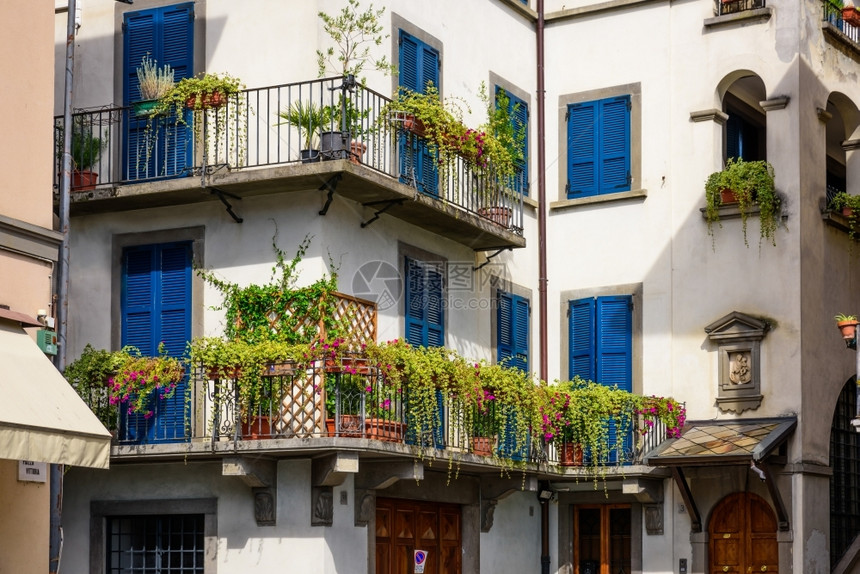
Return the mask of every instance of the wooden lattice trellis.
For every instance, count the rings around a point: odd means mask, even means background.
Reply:
[[[342,337],[349,348],[358,349],[361,345],[376,341],[377,331],[377,321],[376,306],[374,302],[337,292],[334,292],[335,304],[333,320],[342,332]],[[312,317],[298,318],[299,329],[305,332],[312,332],[314,342],[327,338],[324,320],[315,321]],[[274,331],[278,331],[282,315],[272,312],[268,316],[270,328]],[[292,316],[292,310],[288,307],[285,312]]]

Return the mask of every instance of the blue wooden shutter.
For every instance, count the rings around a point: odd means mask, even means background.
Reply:
[[[518,368],[528,373],[529,367],[529,300],[523,297],[499,291],[498,296],[497,325],[497,338],[498,346],[497,351],[498,361],[503,362],[508,366]]]
[[[427,309],[426,313],[427,323],[427,333],[426,346],[433,347],[439,347],[444,345],[444,316],[443,293],[443,279],[442,274],[438,268],[434,265],[426,265],[427,276],[426,287],[426,293]]]
[[[529,112],[528,107],[525,101],[506,91],[505,94],[508,99],[508,110],[513,128],[516,135],[521,129],[524,136],[520,149],[522,155],[522,159],[515,161],[515,173],[513,185],[513,189],[527,196],[529,187],[528,182],[528,144]],[[498,96],[501,88],[496,85],[496,99],[498,106]]]
[[[423,267],[418,261],[406,257],[405,306],[405,335],[408,342],[413,345],[426,346],[425,329],[424,331],[425,319],[423,297],[425,290],[425,277]]]
[[[569,301],[569,378],[573,379],[576,375],[587,380],[595,380],[595,358],[596,354],[595,339],[595,300],[591,298]]]
[[[631,182],[630,175],[630,95],[600,101],[600,124],[601,128],[599,154],[599,193],[611,193],[629,190]]]
[[[423,87],[419,82],[418,64],[419,60],[418,54],[419,48],[417,39],[401,30],[400,35],[399,62],[398,73],[399,71],[399,85],[407,89],[417,92],[423,92]]]
[[[136,71],[143,57],[148,54],[160,66],[169,65],[173,68],[175,81],[193,75],[193,3],[184,3],[166,7],[125,13],[124,18],[123,97],[126,106],[140,100],[139,85]],[[123,178],[129,180],[146,179],[160,177],[173,177],[183,174],[191,164],[192,159],[189,128],[184,125],[176,125],[175,118],[157,118],[150,121],[145,117],[137,117],[133,111],[127,111],[128,131],[124,134],[123,151]]]
[[[568,152],[568,186],[567,195],[569,199],[597,194],[598,190],[598,119],[598,110],[597,101],[568,105],[568,132],[567,136]]]
[[[139,348],[142,355],[155,356],[160,343],[164,343],[167,355],[183,357],[190,335],[191,293],[191,247],[188,242],[167,244],[130,247],[124,251],[122,277],[122,328],[121,341],[123,346],[130,345]],[[153,401],[155,416],[148,420],[139,414],[124,414],[124,425],[127,431],[122,438],[137,441],[173,441],[185,439],[186,397],[187,378],[178,385],[172,398]]]
[[[410,258],[406,258],[405,302],[406,306],[406,338],[409,343],[421,346],[444,346],[444,328],[443,279],[441,271],[434,265],[421,262]]]
[[[616,385],[621,389],[632,392],[632,317],[631,308],[633,299],[629,296],[609,296],[598,298],[596,302],[596,380],[605,385]]]
[[[628,296],[609,296],[598,298],[596,302],[597,344],[596,369],[597,379],[601,384],[609,386],[617,385],[621,389],[632,393],[632,298]],[[617,433],[615,419],[609,421],[609,445],[612,450],[608,455],[608,461],[613,463],[618,461],[618,453],[615,449]],[[621,447],[629,453],[632,448],[632,429],[630,429],[624,438]]]
[[[439,54],[434,48],[400,29],[399,70],[399,86],[415,92],[424,93],[428,82],[432,82],[438,89],[439,83]],[[425,140],[416,136],[401,133],[399,137],[399,149],[401,181],[410,185],[414,182],[419,191],[434,196],[438,194],[438,176],[436,164]]]

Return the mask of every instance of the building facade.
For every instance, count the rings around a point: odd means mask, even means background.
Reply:
[[[302,3],[138,0],[133,4],[87,0],[80,15],[75,80],[76,121],[101,141],[93,165],[99,183],[72,193],[70,342],[74,350],[176,340],[220,335],[225,327],[219,292],[192,271],[198,266],[236,283],[264,283],[271,274],[273,239],[285,251],[313,236],[300,268],[303,283],[337,270],[340,291],[373,307],[375,338],[448,346],[471,358],[497,361],[515,355],[524,368],[562,380],[580,376],[643,394],[672,396],[685,403],[689,425],[680,440],[639,446],[633,465],[611,470],[602,489],[577,471],[537,458],[520,475],[504,476],[491,461],[465,453],[452,480],[444,456],[431,465],[406,444],[323,436],[318,424],[306,438],[280,436],[268,441],[226,440],[187,411],[175,434],[119,435],[108,474],[76,468],[67,478],[68,572],[113,572],[135,550],[129,541],[141,532],[189,531],[194,572],[234,572],[289,563],[313,572],[380,572],[426,545],[439,572],[537,571],[542,553],[539,489],[553,491],[546,532],[551,572],[853,572],[860,521],[855,473],[860,450],[849,423],[856,410],[854,353],[843,350],[830,318],[855,306],[851,220],[827,208],[835,192],[856,192],[858,26],[828,2],[664,2],[544,3],[543,51],[537,49],[539,6],[533,1],[378,2],[385,39],[372,55],[399,65],[393,76],[367,67],[365,81],[352,86],[334,73],[318,80],[316,51],[331,46],[317,13],[337,14],[347,3],[335,0]],[[420,139],[380,114],[398,86],[421,89],[428,80],[461,106],[467,126],[482,122],[481,85],[509,93],[527,133],[515,198],[486,189],[486,178],[463,163],[440,170]],[[145,54],[173,67],[177,79],[205,71],[235,74],[250,88],[224,110],[191,110],[186,123],[139,114],[136,69]],[[763,207],[743,221],[736,207],[719,206],[720,222],[709,227],[705,214],[704,181],[731,158],[771,163],[780,200],[775,235],[757,242]],[[298,101],[340,110],[341,147],[320,148],[323,161],[302,161],[302,133],[280,115]],[[152,318],[175,312],[175,333],[153,318],[141,334],[132,329],[135,265],[146,265],[144,291],[179,294],[152,302]],[[547,256],[547,365],[539,365],[539,248]],[[200,386],[189,408],[213,411]],[[545,94],[538,94],[538,53],[544,53]],[[546,238],[538,236],[538,210],[546,210]],[[57,16],[57,49],[64,47],[63,16]],[[179,549],[158,554],[185,560]],[[544,125],[536,111],[543,96]]]

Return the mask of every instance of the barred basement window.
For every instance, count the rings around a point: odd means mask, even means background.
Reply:
[[[166,515],[107,517],[107,562],[106,573],[111,574],[204,574],[204,515],[198,515]]]

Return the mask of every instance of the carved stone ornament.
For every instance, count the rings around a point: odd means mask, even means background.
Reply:
[[[326,486],[312,487],[312,509],[311,526],[332,526],[333,518],[333,492],[332,487]]]
[[[272,489],[268,488],[253,488],[254,502],[254,510],[255,520],[258,526],[275,526],[276,522],[275,507],[275,502]]]
[[[739,414],[748,409],[756,410],[762,402],[761,385],[760,358],[761,341],[770,329],[769,322],[735,311],[706,327],[705,330],[711,342],[718,345],[719,367],[717,405],[722,412],[732,411]]]
[[[643,505],[646,532],[650,535],[663,535],[663,503],[658,504],[649,504]]]

